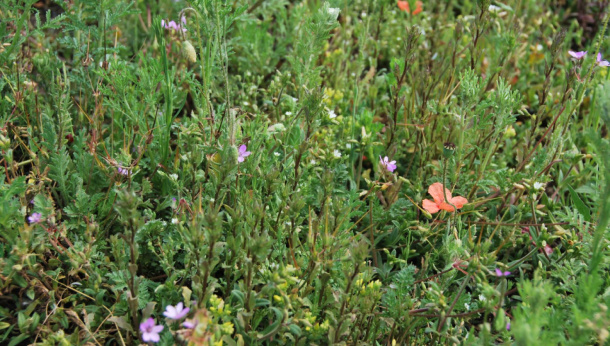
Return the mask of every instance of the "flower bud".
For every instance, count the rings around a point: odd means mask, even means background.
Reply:
[[[452,143],[448,142],[445,142],[443,148],[443,156],[447,159],[449,159],[454,154],[456,147],[456,145]]]
[[[182,53],[183,55],[189,62],[194,63],[197,61],[197,55],[194,46],[190,43],[191,42],[187,40],[183,42],[182,47]]]
[[[10,148],[10,139],[2,135],[0,135],[0,149],[6,150]]]
[[[236,165],[239,163],[238,160],[239,154],[238,150],[236,146],[231,146],[229,149],[229,154],[228,161],[233,164]]]
[[[427,211],[423,210],[423,212],[422,212],[424,216],[428,219],[432,219],[433,218],[431,214]]]

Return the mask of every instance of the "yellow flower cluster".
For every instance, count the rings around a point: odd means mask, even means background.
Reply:
[[[372,281],[367,284],[363,284],[362,280],[360,279],[356,282],[361,282],[357,285],[360,287],[360,294],[363,295],[373,294],[379,292],[382,286],[382,282],[378,280]]]
[[[225,307],[225,303],[224,300],[216,295],[212,295],[210,299],[210,304],[209,311],[216,317],[225,317],[230,315],[231,313],[230,307]]]
[[[330,106],[334,103],[339,101],[343,98],[344,94],[340,90],[336,90],[329,88],[325,88],[324,93],[324,102],[329,106]]]

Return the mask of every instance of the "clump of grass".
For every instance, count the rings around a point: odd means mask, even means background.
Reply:
[[[608,237],[610,206],[608,118],[607,15],[604,8],[589,8],[600,22],[581,30],[573,0],[562,7],[547,1],[343,1],[315,2],[202,0],[145,2],[101,1],[8,1],[0,4],[0,259],[0,343],[87,344],[361,344],[602,344],[608,340]]]

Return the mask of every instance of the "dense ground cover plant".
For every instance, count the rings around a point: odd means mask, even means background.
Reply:
[[[610,112],[606,2],[583,7],[582,1],[377,1],[195,0],[161,1],[9,0],[0,2],[0,344],[31,344],[300,344],[605,344],[610,334],[609,218]]]

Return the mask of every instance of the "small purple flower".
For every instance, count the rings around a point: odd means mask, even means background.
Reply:
[[[585,56],[587,53],[587,51],[582,51],[576,52],[572,51],[568,51],[569,55],[573,57],[576,60],[580,60],[585,57]]]
[[[392,172],[397,168],[396,163],[396,161],[389,161],[388,157],[386,155],[383,159],[381,156],[379,156],[380,160],[380,165],[385,168],[390,172]]]
[[[602,67],[606,67],[610,66],[610,62],[609,62],[606,60],[602,60],[602,54],[600,53],[598,53],[597,58],[597,62],[596,60],[597,65]]]
[[[161,325],[156,325],[153,318],[149,318],[140,324],[140,330],[142,334],[142,340],[145,342],[159,342],[160,338],[159,334],[165,327]]]
[[[508,322],[507,322],[506,326],[506,330],[509,331],[510,331],[511,325],[510,321]]]
[[[503,271],[498,268],[496,268],[495,271],[496,272],[496,276],[500,277],[507,276],[511,275],[511,272],[507,271]]]
[[[42,221],[42,217],[41,213],[32,213],[28,218],[28,222],[31,224],[36,224]]]
[[[251,155],[251,152],[247,151],[247,147],[246,145],[242,145],[239,147],[239,151],[238,162],[244,162],[245,158],[250,155]]]
[[[162,18],[161,23],[162,27],[166,29],[171,30],[186,32],[186,28],[181,25],[176,23],[175,21],[171,21],[167,22],[163,19]],[[181,20],[184,25],[186,25],[186,18],[183,16]]]
[[[171,305],[166,306],[166,310],[164,311],[163,315],[170,319],[178,320],[179,319],[183,318],[187,315],[190,310],[190,308],[184,308],[183,302],[179,302],[175,307]]]
[[[118,173],[124,176],[128,176],[130,174],[130,170],[127,169],[122,167],[118,167],[117,169]]]
[[[188,329],[194,329],[198,324],[198,320],[196,319],[192,320],[188,320],[184,322],[183,322],[182,326]]]

